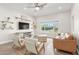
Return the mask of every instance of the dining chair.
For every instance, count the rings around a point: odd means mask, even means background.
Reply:
[[[45,50],[45,45],[47,41],[47,35],[38,35],[38,42],[39,42],[43,43],[44,47],[44,53],[46,49]]]
[[[28,40],[27,39],[25,43],[26,49],[30,54],[40,54],[44,47],[43,43],[37,42],[35,40],[31,39]],[[26,53],[27,53],[27,52],[26,51]]]
[[[19,36],[17,34],[13,41],[13,48],[22,48],[24,46],[25,42],[25,40],[21,38],[17,37]]]

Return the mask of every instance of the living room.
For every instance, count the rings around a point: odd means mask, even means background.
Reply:
[[[79,19],[78,15],[79,11],[79,3],[0,3],[0,55],[78,55],[79,53],[79,39],[78,35],[79,35],[78,31],[79,29],[78,25],[79,20],[77,19]],[[36,47],[37,45],[37,49]]]

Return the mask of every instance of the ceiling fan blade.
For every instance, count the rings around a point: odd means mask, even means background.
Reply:
[[[35,8],[36,7],[39,7],[38,3],[34,3]]]
[[[26,8],[35,8],[35,6],[26,6]]]
[[[40,7],[43,7],[47,5],[47,3],[43,3],[45,4],[41,4]]]

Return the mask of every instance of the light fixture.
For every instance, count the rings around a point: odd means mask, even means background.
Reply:
[[[62,8],[62,6],[59,6],[58,9],[61,10]]]
[[[26,10],[26,8],[23,9]]]
[[[35,10],[39,11],[37,10],[41,9],[39,7],[35,7]]]

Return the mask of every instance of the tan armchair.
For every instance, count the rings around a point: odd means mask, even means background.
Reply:
[[[59,38],[53,38],[53,44],[54,48],[68,52],[73,53],[71,54],[75,54],[76,50],[76,39],[71,35],[69,35],[69,37],[63,39]]]

